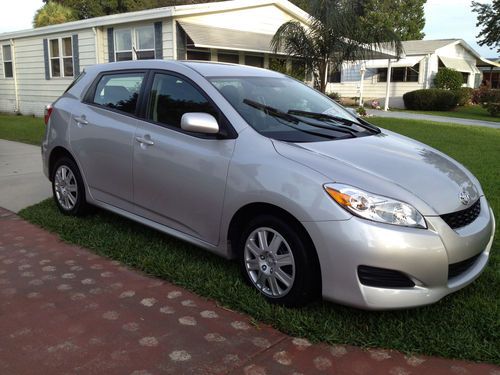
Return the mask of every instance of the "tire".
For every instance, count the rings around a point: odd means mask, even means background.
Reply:
[[[239,253],[239,261],[242,273],[247,282],[258,290],[269,302],[290,307],[297,307],[302,306],[319,297],[320,287],[319,267],[315,255],[311,257],[311,251],[315,251],[309,239],[302,235],[303,230],[295,225],[291,225],[280,218],[269,215],[262,215],[251,220],[242,231],[237,246]],[[264,237],[267,245],[262,246]]]
[[[84,183],[77,165],[71,158],[64,156],[57,160],[52,171],[52,191],[55,202],[61,212],[66,215],[75,216],[82,216],[89,211],[89,206],[86,200]]]

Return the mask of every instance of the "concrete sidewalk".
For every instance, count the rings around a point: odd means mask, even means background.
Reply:
[[[159,374],[243,374],[247,375],[312,374],[477,374],[500,375],[500,368],[490,365],[418,356],[407,357],[397,351],[375,350],[365,351],[355,347],[341,345],[331,346],[320,344],[311,345],[307,340],[287,336],[268,326],[254,323],[249,317],[220,307],[212,301],[201,298],[175,285],[146,276],[81,248],[63,243],[56,236],[22,220],[11,212],[0,208],[0,374],[132,374],[136,375]]]
[[[463,125],[474,126],[480,126],[492,128],[500,129],[500,123],[498,122],[477,120],[431,115],[425,114],[421,114],[403,111],[386,111],[371,109],[365,109],[369,115],[380,117],[393,118],[407,119],[414,120],[422,120],[438,122],[459,124]]]
[[[40,147],[0,139],[0,207],[4,207],[15,212],[46,199],[52,195],[50,183],[47,178],[43,175],[41,154]]]

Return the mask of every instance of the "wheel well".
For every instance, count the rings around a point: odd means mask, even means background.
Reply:
[[[277,206],[266,203],[252,203],[240,208],[233,217],[230,223],[228,233],[228,241],[232,244],[236,243],[239,235],[243,229],[245,224],[252,218],[259,215],[265,214],[274,216],[284,220],[289,224],[293,225],[302,238],[306,241],[308,245],[307,247],[314,258],[314,262],[318,272],[316,273],[318,277],[317,281],[320,288],[321,288],[321,270],[317,253],[313,242],[307,231],[301,223],[291,214],[285,210]],[[231,247],[231,257],[233,258],[237,257],[236,250]]]
[[[74,157],[71,154],[68,150],[62,147],[58,146],[52,150],[49,160],[49,178],[52,179],[53,171],[54,166],[58,159],[59,160],[62,156],[67,157],[75,161]]]

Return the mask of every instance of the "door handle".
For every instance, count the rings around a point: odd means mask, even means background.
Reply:
[[[81,116],[83,117],[75,117],[74,119],[78,126],[79,125],[88,125],[88,121],[86,120],[85,116]]]
[[[153,141],[147,136],[143,137],[145,138],[141,137],[137,137],[135,138],[137,142],[141,143],[139,144],[150,145],[150,146],[154,145],[154,141]],[[149,138],[146,138],[147,137]]]

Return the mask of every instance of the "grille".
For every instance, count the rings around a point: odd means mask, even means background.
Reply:
[[[449,265],[448,270],[448,279],[450,279],[458,276],[462,274],[471,268],[481,254],[477,255],[460,262],[452,264]]]
[[[480,200],[478,199],[473,205],[466,209],[452,213],[441,215],[441,218],[453,229],[460,228],[465,226],[471,223],[479,216],[481,209]]]
[[[380,268],[367,266],[358,266],[358,275],[360,282],[364,285],[376,287],[388,288],[405,287],[410,288],[415,286],[414,282],[404,274],[398,271],[394,270]]]

